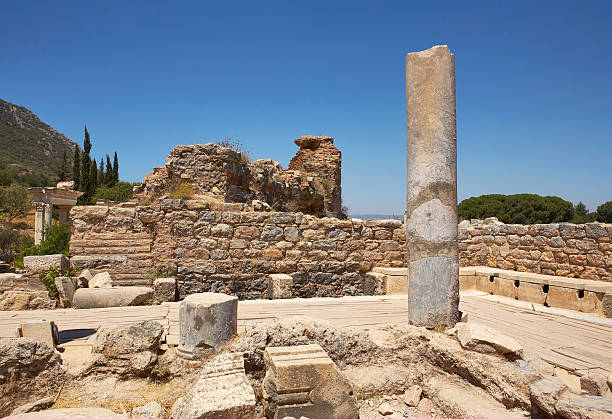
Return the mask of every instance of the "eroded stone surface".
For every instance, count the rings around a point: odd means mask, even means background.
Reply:
[[[68,270],[70,267],[70,262],[66,256],[61,254],[53,254],[55,255],[32,256],[26,256],[23,260],[24,267],[28,272],[35,273],[46,272],[52,267],[59,270],[64,271]]]
[[[269,418],[277,419],[289,416],[300,417],[355,418],[359,416],[353,385],[342,373],[318,344],[283,347],[268,347],[264,353],[267,372],[263,382],[263,393],[265,414]]]
[[[218,352],[237,332],[237,297],[214,293],[201,293],[190,295],[181,302],[179,313],[180,343],[177,350],[180,355],[186,358],[195,359]]]
[[[107,272],[101,272],[92,277],[88,282],[88,288],[109,288],[113,287],[113,281],[110,274]]]
[[[292,297],[293,282],[293,278],[286,274],[270,274],[268,278],[268,299],[288,299]]]
[[[51,409],[38,412],[21,414],[11,417],[15,419],[90,419],[94,418],[99,419],[127,419],[128,415],[117,414],[110,410],[102,408],[64,408],[60,409]]]
[[[153,284],[154,298],[156,302],[171,302],[176,301],[177,293],[177,286],[175,278],[156,278]]]
[[[486,326],[474,323],[457,323],[457,337],[462,347],[480,352],[497,352],[503,355],[521,358],[523,357],[523,347],[515,340],[493,329]]]
[[[194,384],[187,393],[177,404],[173,411],[173,417],[183,419],[206,419],[221,418],[254,419],[256,415],[256,401],[255,394],[245,374],[243,357],[241,353],[227,353],[218,356],[207,362],[202,368],[202,372]]]

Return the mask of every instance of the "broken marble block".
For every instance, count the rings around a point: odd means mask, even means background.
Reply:
[[[220,354],[202,367],[202,372],[195,383],[173,410],[172,417],[186,419],[204,419],[221,418],[244,419],[256,418],[256,399],[254,391],[245,374],[243,354],[237,352]]]
[[[60,277],[55,278],[54,282],[57,290],[60,303],[61,307],[68,308],[72,307],[72,303],[75,291],[74,283],[72,279],[68,277]]]
[[[524,354],[524,350],[522,345],[512,338],[502,334],[496,330],[480,324],[472,323],[456,323],[457,339],[463,348],[485,353],[498,353],[508,357],[523,359]]]
[[[292,298],[293,281],[292,277],[286,274],[269,274],[268,277],[268,285],[267,290],[269,299],[288,299]]]
[[[177,286],[175,278],[158,278],[153,281],[154,299],[157,303],[166,302],[172,302],[176,301],[177,293]]]
[[[102,272],[95,275],[92,279],[88,281],[88,288],[109,288],[113,287],[113,283],[111,275],[107,272]]]
[[[46,272],[52,267],[61,271],[65,271],[70,269],[70,261],[64,254],[55,254],[53,255],[31,256],[24,257],[23,261],[24,267],[28,272],[35,273]]]
[[[101,288],[78,288],[74,294],[72,303],[74,308],[79,309],[83,309],[132,306],[145,305],[150,303],[153,297],[153,291],[150,287],[134,286],[127,286],[123,287]]]
[[[224,294],[207,292],[189,295],[181,302],[179,312],[179,330],[180,337],[177,352],[180,356],[189,359],[198,359],[204,356],[213,354],[221,350],[224,346],[237,332],[237,308],[238,298]]]
[[[59,342],[59,335],[57,327],[53,321],[37,320],[33,320],[20,324],[16,331],[16,337],[24,337],[29,338],[46,343],[49,347],[54,348]]]
[[[340,419],[359,418],[359,412],[352,382],[346,378],[322,348],[316,344],[288,347],[268,347],[264,352],[264,360],[267,372],[263,382],[263,401],[266,418],[275,419],[281,419],[287,417],[299,417]]]

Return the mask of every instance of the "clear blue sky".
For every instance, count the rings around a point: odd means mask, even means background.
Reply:
[[[163,165],[169,150],[175,145],[214,141],[231,136],[245,144],[255,158],[273,158],[285,166],[297,150],[292,139],[305,134],[333,136],[343,155],[343,195],[353,213],[403,213],[405,202],[406,143],[404,54],[439,44],[448,44],[456,57],[459,199],[490,193],[534,193],[560,196],[575,203],[581,200],[591,209],[612,197],[612,1],[559,2],[381,1],[247,1],[243,2],[59,1],[50,2],[22,0],[2,3],[2,47],[0,51],[0,98],[30,108],[43,120],[82,145],[82,125],[86,123],[92,136],[94,158],[118,150],[122,180],[139,181],[155,166]]]

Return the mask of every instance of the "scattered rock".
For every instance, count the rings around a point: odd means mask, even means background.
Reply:
[[[36,412],[48,408],[54,404],[54,397],[46,397],[26,404],[19,407],[12,411],[11,416],[25,413]]]
[[[588,396],[584,397],[570,397],[566,399],[559,400],[556,405],[556,410],[560,417],[572,419],[608,419],[612,417],[612,399],[598,396]]]
[[[580,379],[580,386],[582,390],[586,391],[588,395],[595,396],[599,396],[612,398],[612,394],[608,385],[606,378],[606,376],[601,373],[595,372],[586,372]]]
[[[57,290],[61,307],[68,308],[72,307],[72,303],[75,291],[75,288],[72,279],[68,277],[64,277],[60,276],[60,277],[55,278],[54,282]]]
[[[402,399],[407,406],[414,407],[418,406],[420,399],[421,399],[422,389],[419,385],[412,385],[409,389],[405,391],[404,396],[403,394]]]
[[[158,303],[165,302],[172,302],[176,301],[177,297],[177,286],[175,278],[156,278],[153,283],[154,301]]]
[[[391,406],[388,402],[382,402],[378,408],[378,411],[380,414],[385,416],[393,414],[394,412]]]
[[[418,410],[422,413],[429,414],[434,412],[435,407],[432,401],[427,398],[422,398],[424,399],[421,399],[417,406]]]
[[[530,386],[531,401],[542,411],[553,418],[556,414],[556,410],[555,406],[559,398],[568,388],[561,380],[556,377],[544,377],[544,378]]]
[[[24,268],[31,273],[36,273],[47,272],[52,267],[61,271],[66,271],[70,269],[70,262],[66,256],[62,254],[53,254],[55,255],[31,256],[26,256],[23,260]]]
[[[134,286],[127,286],[123,287],[101,288],[80,288],[76,290],[73,299],[73,307],[79,309],[132,306],[145,305],[151,302],[153,298],[153,289],[148,287]]]
[[[151,401],[143,406],[133,408],[131,414],[130,419],[161,419],[164,417],[162,408],[160,404],[155,401]]]
[[[5,311],[33,310],[38,309],[52,309],[56,307],[56,300],[49,297],[48,291],[40,291],[21,289],[13,289],[0,294],[0,310]]]
[[[80,273],[77,278],[78,282],[78,287],[83,288],[87,288],[89,287],[89,283],[93,278],[94,276],[89,269],[85,269],[80,272]]]
[[[108,272],[102,272],[95,275],[88,283],[88,288],[109,288],[113,287],[113,282],[111,276]]]
[[[157,361],[157,355],[163,330],[162,326],[154,321],[147,321],[131,325],[101,329],[92,348],[92,354],[98,354],[84,373],[99,372],[107,372],[117,374],[121,376],[146,376],[151,372]]]
[[[0,395],[0,412],[7,412],[13,410],[16,405],[37,398],[47,397],[55,392],[63,380],[64,372],[61,366],[61,359],[58,353],[51,347],[45,343],[28,338],[0,338]]]
[[[293,289],[293,279],[290,275],[284,274],[269,274],[268,277],[268,299],[288,299],[292,297]]]
[[[500,333],[493,329],[483,325],[472,323],[457,323],[457,337],[462,347],[479,352],[488,353],[492,353],[496,352],[506,356],[523,358],[523,347],[513,339]]]
[[[95,419],[127,419],[129,416],[114,413],[110,410],[101,408],[64,408],[60,409],[53,409],[30,413],[20,414],[10,418],[15,419]]]
[[[268,204],[267,203],[260,200],[254,200],[253,199],[252,204],[254,211],[271,211],[272,207]]]

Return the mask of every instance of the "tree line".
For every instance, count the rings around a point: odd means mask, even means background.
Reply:
[[[495,217],[504,223],[513,224],[541,224],[565,222],[582,223],[597,221],[601,222],[612,223],[612,200],[598,206],[596,211],[589,212],[582,201],[575,205],[557,196],[542,196],[535,194],[518,194],[512,195],[490,194],[466,199],[459,203],[458,214],[460,220],[471,219],[483,219],[489,217]]]

